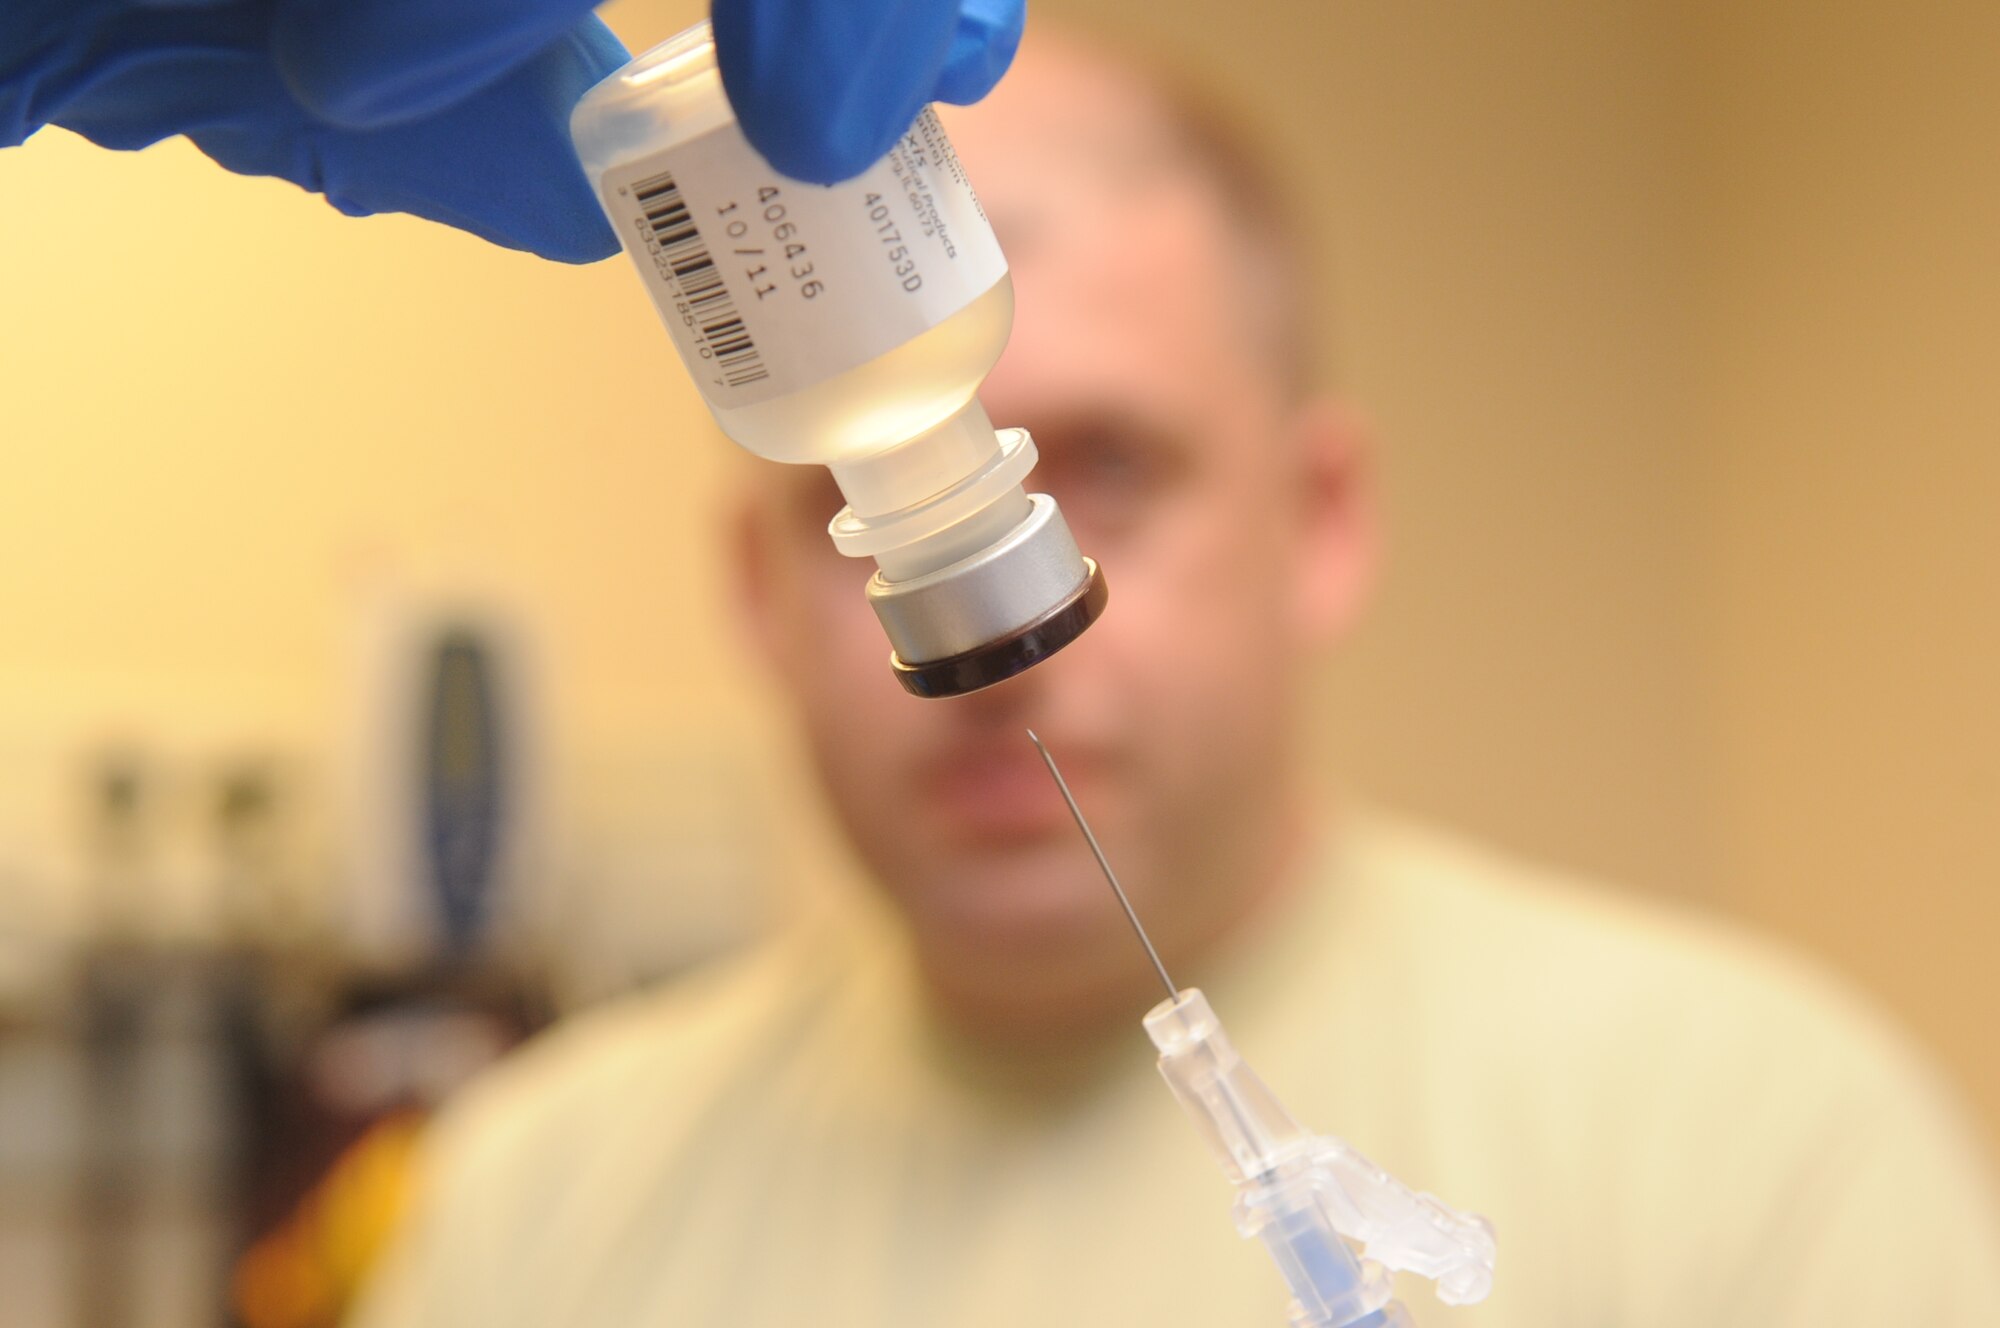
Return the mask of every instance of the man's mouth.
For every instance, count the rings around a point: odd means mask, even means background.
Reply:
[[[1023,734],[1018,751],[987,744],[958,750],[930,764],[921,795],[947,826],[982,839],[1040,838],[1054,832],[1075,832],[1068,811],[1043,762]],[[1065,759],[1065,774],[1078,798],[1087,800],[1096,781],[1094,762]]]

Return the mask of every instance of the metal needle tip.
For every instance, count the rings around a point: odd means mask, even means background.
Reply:
[[[1047,766],[1069,810],[1112,889],[1167,991],[1170,998],[1177,999],[1179,994],[1088,823],[1047,747],[1031,728],[1026,731]]]

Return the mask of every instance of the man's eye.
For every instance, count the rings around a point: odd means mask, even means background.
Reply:
[[[1078,467],[1080,478],[1100,485],[1135,487],[1146,478],[1144,461],[1131,449],[1119,447],[1104,447],[1096,450],[1082,458]]]
[[[1092,536],[1114,537],[1130,533],[1141,524],[1164,487],[1165,470],[1141,448],[1112,444],[1065,449],[1058,457],[1049,458],[1035,478],[1055,496],[1081,538]]]
[[[1154,481],[1156,469],[1140,447],[1109,440],[1091,442],[1068,448],[1046,468],[1052,477],[1060,476],[1060,482],[1081,488],[1085,487],[1110,493],[1141,489]]]

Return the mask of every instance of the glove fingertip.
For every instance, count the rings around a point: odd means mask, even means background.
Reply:
[[[809,0],[718,0],[712,10],[712,25],[723,84],[746,137],[771,166],[792,179],[829,186],[858,176],[888,152],[929,100],[960,17],[959,0],[822,4]]]
[[[1017,53],[1025,27],[1025,0],[968,0],[960,12],[959,21],[933,93],[933,99],[963,106],[979,101],[991,91],[1010,66]]]
[[[829,186],[847,181],[863,173],[893,147],[897,136],[893,133],[879,142],[846,134],[798,130],[797,121],[783,116],[763,116],[754,112],[740,121],[746,137],[764,159],[783,176],[806,183]]]
[[[312,125],[302,139],[312,147],[312,161],[288,175],[322,193],[342,213],[407,212],[460,229],[498,245],[570,264],[592,263],[617,252],[617,240],[579,163],[567,129],[571,108],[624,48],[589,19],[543,53],[495,85],[427,118],[387,128],[363,131]]]
[[[579,218],[575,226],[553,230],[523,247],[543,258],[576,266],[592,264],[614,256],[620,248],[616,235],[600,215],[588,218]]]
[[[501,217],[479,214],[434,201],[381,208],[332,189],[323,194],[326,203],[345,217],[362,218],[403,211],[456,229],[498,246],[568,265],[589,265],[611,257],[619,251],[618,239],[592,200],[587,211],[580,207],[528,216],[517,214]]]

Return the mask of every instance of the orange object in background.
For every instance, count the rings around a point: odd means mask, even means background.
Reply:
[[[256,1234],[229,1272],[228,1300],[242,1328],[333,1328],[343,1317],[406,1208],[417,1142],[434,1110],[452,1092],[547,1021],[544,996],[530,978],[493,967],[444,967],[353,980],[334,1018],[313,1033],[296,1059],[284,1064],[260,1102],[261,1149],[246,1163],[259,1191],[247,1197],[246,1217]]]
[[[417,1140],[427,1119],[427,1112],[403,1109],[378,1121],[345,1151],[280,1226],[254,1243],[238,1262],[231,1277],[230,1302],[246,1328],[329,1328],[339,1322],[405,1208]]]

